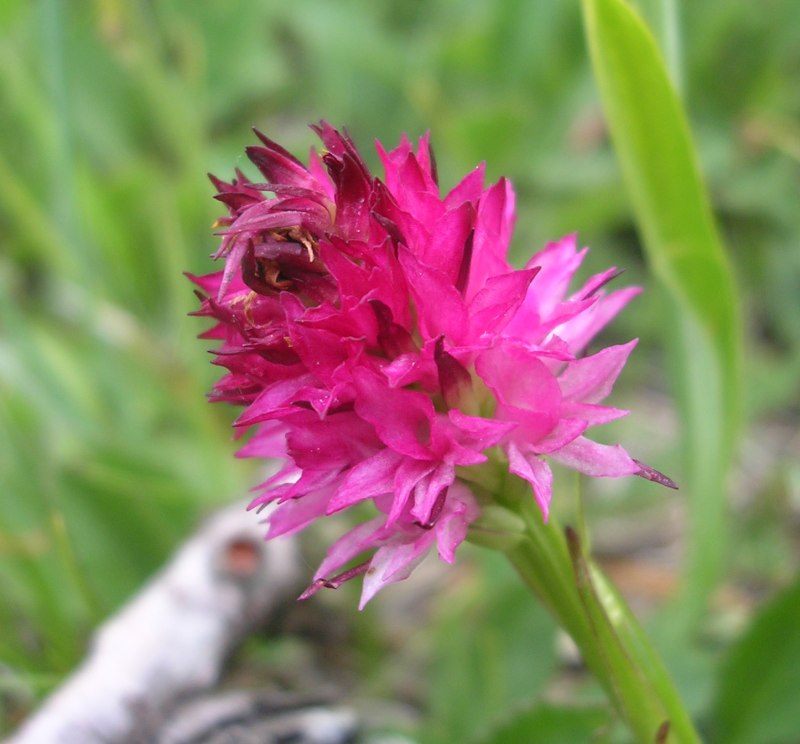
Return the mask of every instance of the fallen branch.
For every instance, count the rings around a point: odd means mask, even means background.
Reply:
[[[359,727],[356,712],[349,707],[332,705],[328,702],[305,699],[268,692],[247,690],[212,694],[196,698],[179,707],[160,730],[157,738],[147,744],[219,744],[223,742],[242,744],[338,744],[352,743]]]
[[[281,539],[265,542],[259,520],[238,503],[215,514],[181,547],[171,561],[132,600],[98,629],[86,660],[5,744],[115,744],[153,740],[166,712],[187,695],[210,688],[218,679],[225,657],[249,630],[258,625],[296,588],[297,572],[296,548],[293,540]]]

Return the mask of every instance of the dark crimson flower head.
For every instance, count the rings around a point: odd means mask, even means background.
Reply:
[[[506,179],[485,187],[482,165],[471,172],[447,194],[441,196],[427,135],[414,147],[406,138],[391,152],[376,145],[385,170],[383,180],[372,176],[350,139],[324,122],[314,128],[325,146],[322,156],[313,153],[307,166],[259,132],[261,143],[246,152],[266,180],[254,184],[239,171],[230,183],[211,177],[229,214],[219,220],[224,271],[194,279],[202,291],[201,315],[213,317],[217,324],[203,336],[219,340],[215,361],[227,370],[211,396],[246,407],[235,426],[256,431],[240,455],[283,459],[283,469],[261,486],[253,505],[277,504],[269,514],[269,536],[293,533],[324,516],[370,500],[376,516],[346,533],[330,549],[305,595],[364,573],[362,606],[383,586],[407,577],[432,546],[449,563],[488,496],[472,487],[500,469],[526,481],[546,519],[551,497],[550,459],[592,476],[638,475],[672,485],[661,474],[631,458],[621,446],[601,445],[584,436],[589,428],[621,417],[627,412],[603,404],[636,341],[583,356],[590,339],[640,290],[633,287],[606,293],[604,285],[618,273],[613,268],[591,278],[573,293],[568,288],[585,254],[572,235],[549,244],[518,271],[506,259],[515,217],[513,189]]]

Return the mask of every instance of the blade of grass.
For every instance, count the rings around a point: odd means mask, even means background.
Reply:
[[[685,115],[653,37],[641,19],[624,0],[583,0],[584,19],[592,62],[621,169],[653,271],[667,289],[675,305],[682,348],[680,379],[692,525],[686,567],[685,598],[688,617],[697,619],[724,569],[726,528],[725,479],[739,427],[740,332],[736,290],[730,266],[715,227]]]
[[[671,82],[679,93],[683,89],[682,48],[679,24],[679,0],[633,0],[635,6],[657,39]]]

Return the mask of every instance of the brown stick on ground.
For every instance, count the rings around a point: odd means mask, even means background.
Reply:
[[[295,544],[286,538],[265,543],[259,519],[240,502],[216,513],[178,551],[170,562],[125,606],[98,629],[86,659],[5,744],[104,744],[148,740],[148,733],[157,729],[165,712],[187,694],[208,688],[216,682],[227,654],[250,629],[264,621],[268,613],[295,591],[298,574]]]

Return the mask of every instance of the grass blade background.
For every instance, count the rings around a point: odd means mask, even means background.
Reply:
[[[686,570],[687,606],[694,616],[703,608],[706,598],[723,572],[725,557],[725,479],[738,427],[739,409],[740,344],[736,289],[731,271],[715,227],[700,173],[687,122],[655,40],[643,21],[624,0],[583,0],[584,18],[592,62],[624,178],[653,271],[668,290],[674,304],[682,348],[679,386],[683,405],[684,438],[687,456],[687,489],[690,498],[692,522]]]

